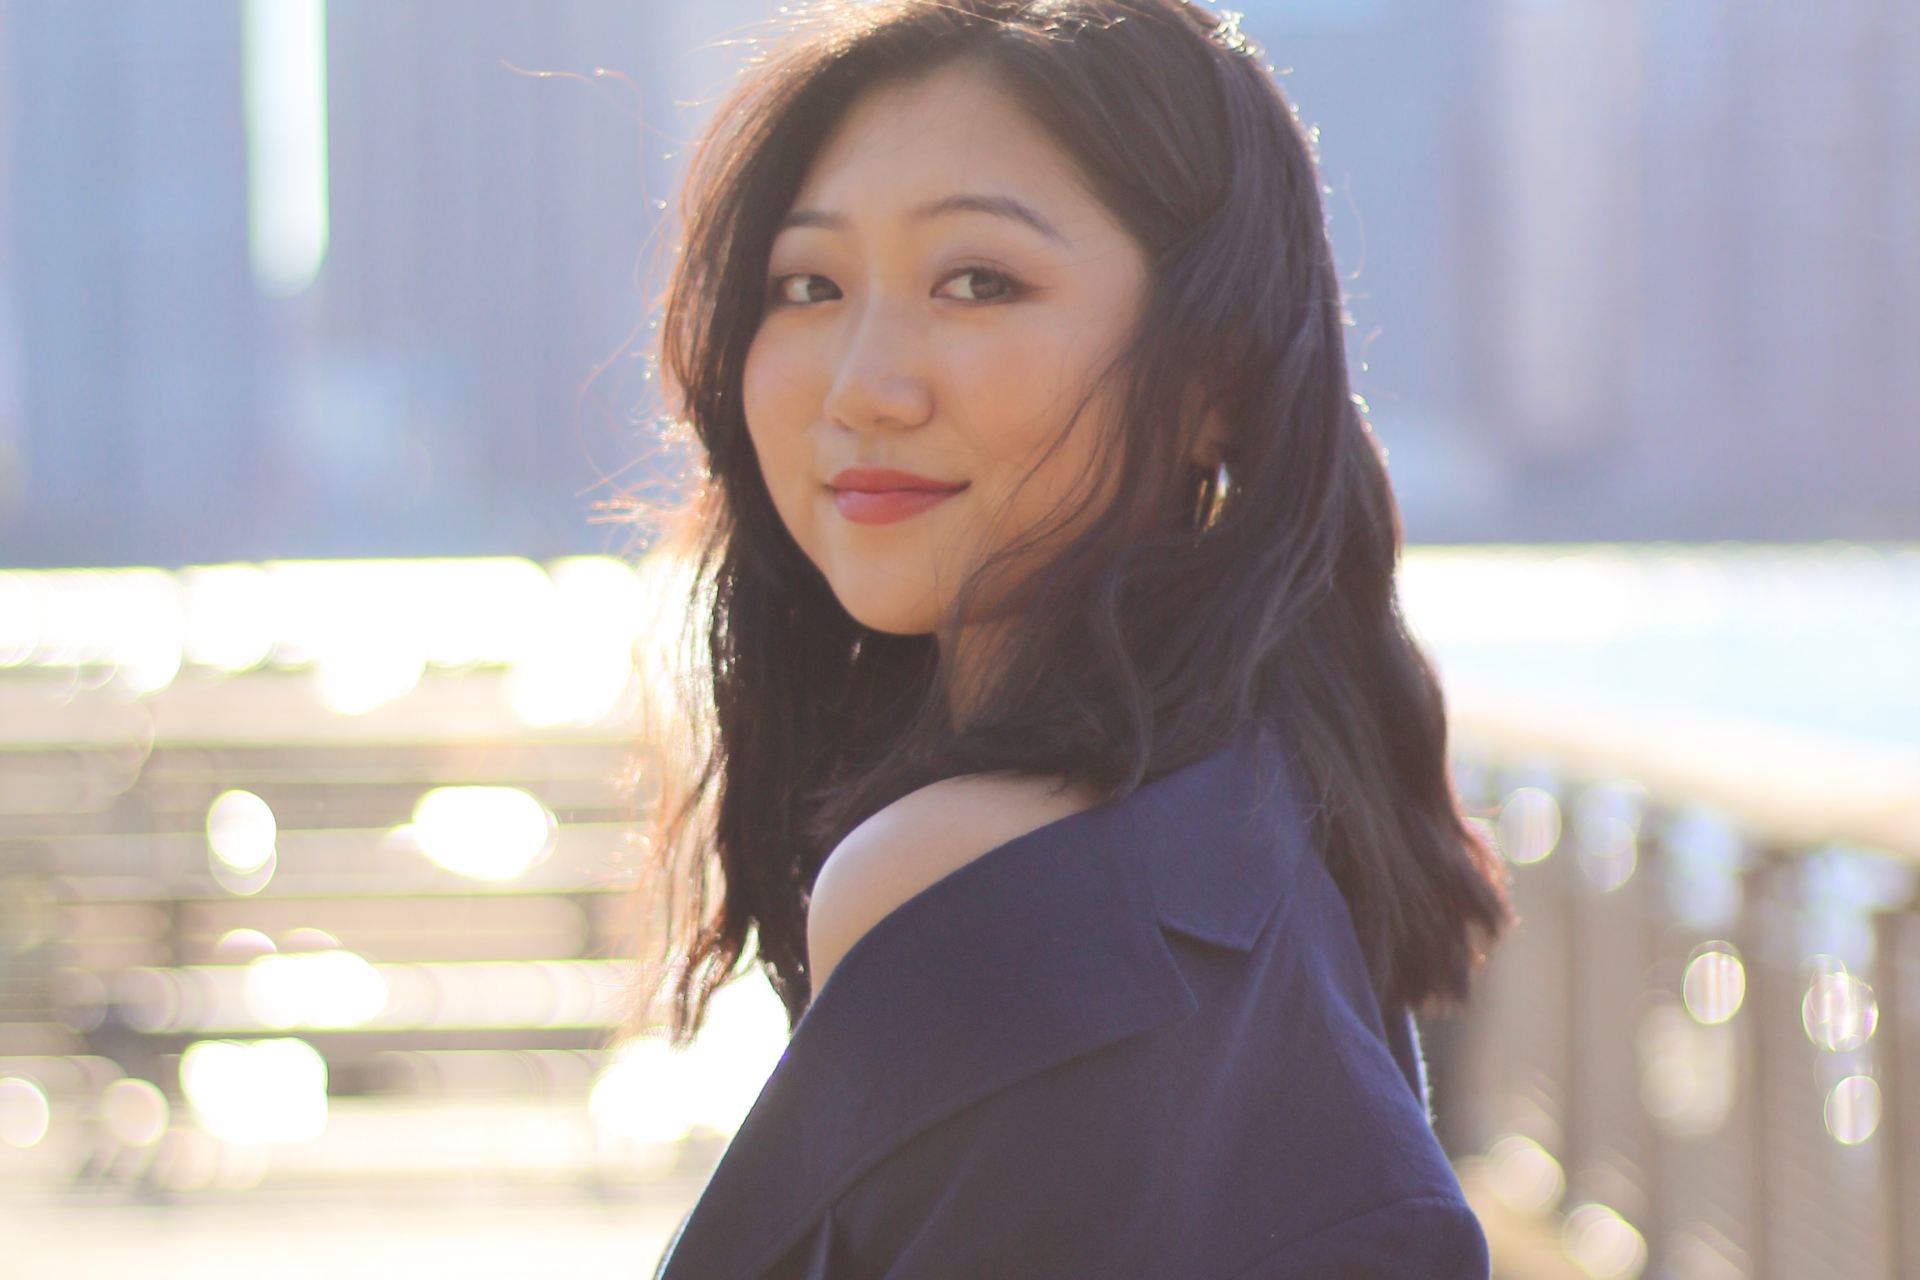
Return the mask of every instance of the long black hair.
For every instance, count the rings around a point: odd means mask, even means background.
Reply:
[[[1502,860],[1461,808],[1448,763],[1443,691],[1400,615],[1395,577],[1403,535],[1384,460],[1347,375],[1342,294],[1324,221],[1315,142],[1235,15],[1194,0],[886,0],[816,4],[780,21],[781,39],[757,53],[697,144],[680,208],[682,228],[660,317],[659,360],[675,426],[705,465],[685,504],[660,516],[654,552],[686,565],[687,624],[675,705],[653,731],[683,748],[681,767],[657,767],[650,877],[639,886],[653,955],[635,980],[625,1032],[661,1025],[655,998],[670,992],[669,1039],[688,1043],[755,936],[757,958],[795,1025],[810,1000],[805,911],[819,865],[850,828],[890,800],[938,777],[1003,770],[1072,780],[1109,800],[1216,749],[1255,720],[1277,726],[1301,775],[1319,849],[1348,902],[1381,1005],[1464,1006],[1471,977],[1512,918]],[[1072,523],[1078,533],[999,598],[1023,616],[994,652],[990,683],[955,718],[936,636],[881,633],[854,620],[781,522],[760,473],[742,409],[743,365],[766,304],[765,271],[774,234],[825,136],[865,88],[963,60],[990,76],[1054,139],[1145,252],[1150,269],[1143,314],[1118,357],[1094,381],[1115,390],[1118,422],[1102,440],[1097,473],[1118,482],[1114,498],[1083,522],[1072,512],[987,561],[958,593],[940,636],[953,639],[984,581],[1029,545]],[[1228,490],[1209,525],[1193,519],[1216,495],[1191,457],[1207,414],[1224,423]]]

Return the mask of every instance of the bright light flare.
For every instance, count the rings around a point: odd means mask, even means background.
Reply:
[[[264,1026],[279,1029],[299,1027],[337,1029],[359,1026],[379,1016],[386,1009],[389,987],[379,971],[363,957],[344,949],[303,952],[264,954],[253,959],[247,966],[245,999],[248,1010]]]
[[[455,786],[430,790],[416,803],[408,833],[429,860],[454,873],[480,880],[503,881],[523,873],[551,852],[557,840],[558,824],[553,814],[538,799],[518,788],[495,786]]]
[[[228,868],[243,874],[259,870],[274,856],[277,836],[277,823],[270,807],[259,796],[244,790],[230,790],[218,795],[209,808],[206,823],[207,836],[212,853]]]
[[[327,252],[330,235],[327,78],[327,14],[324,0],[247,0],[242,11],[244,117],[247,140],[250,260],[257,285],[271,297],[288,297],[303,291],[317,275]]]
[[[226,1040],[199,1041],[188,1046],[181,1055],[179,1070],[182,1090],[204,1129],[215,1136],[236,1143],[287,1142],[313,1139],[325,1131],[327,1116],[327,1070],[325,1060],[309,1043],[296,1038],[273,1038],[246,1043]]]

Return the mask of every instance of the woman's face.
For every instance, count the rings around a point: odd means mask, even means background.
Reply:
[[[744,412],[760,466],[779,516],[850,614],[867,627],[894,634],[930,633],[963,577],[987,555],[1037,526],[1077,492],[1083,470],[1112,421],[1112,403],[1097,397],[1059,447],[1045,454],[1094,375],[1125,338],[1144,299],[1148,265],[1138,244],[1075,179],[1071,160],[981,71],[954,64],[910,82],[876,86],[857,99],[816,156],[770,252],[767,308],[745,361]],[[835,491],[837,475],[860,466],[909,472],[958,490],[930,502]],[[1012,572],[1020,577],[1058,538],[1031,552]],[[1102,475],[1096,506],[1110,497]]]

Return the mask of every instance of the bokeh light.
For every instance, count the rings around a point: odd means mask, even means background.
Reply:
[[[181,571],[185,612],[185,658],[194,664],[232,675],[255,669],[270,660],[280,626],[274,577],[260,567],[249,563],[190,567]]]
[[[1523,1135],[1506,1133],[1488,1148],[1486,1170],[1492,1191],[1508,1207],[1523,1214],[1545,1212],[1558,1204],[1566,1189],[1565,1175],[1559,1161],[1539,1143]]]
[[[215,1136],[242,1144],[299,1141],[316,1137],[325,1130],[327,1117],[327,1068],[324,1058],[306,1041],[295,1038],[273,1038],[247,1042],[211,1040],[193,1042],[182,1052],[179,1069],[182,1090],[202,1127]]]
[[[102,1093],[99,1106],[101,1120],[108,1132],[126,1147],[143,1148],[156,1144],[166,1132],[171,1114],[170,1104],[159,1088],[148,1080],[128,1077],[111,1082]]]
[[[1682,996],[1688,1011],[1700,1023],[1710,1025],[1726,1022],[1738,1012],[1744,1000],[1746,985],[1745,967],[1736,948],[1730,942],[1714,941],[1697,948],[1685,967],[1682,979]]]
[[[1536,863],[1548,857],[1557,846],[1561,832],[1561,816],[1558,802],[1552,793],[1541,788],[1528,786],[1514,789],[1502,804],[1495,822],[1498,846],[1510,862],[1522,865]]]
[[[34,1080],[16,1076],[0,1077],[0,1142],[16,1148],[34,1147],[46,1137],[51,1121],[51,1105],[45,1090]]]
[[[1878,1020],[1878,1006],[1871,988],[1848,972],[1834,971],[1820,974],[1809,984],[1802,1001],[1802,1023],[1809,1040],[1821,1048],[1833,1052],[1843,1052],[1857,1048],[1872,1037]]]
[[[389,993],[384,978],[364,957],[343,949],[259,955],[247,965],[245,995],[247,1008],[264,1028],[343,1028],[359,1026],[378,1016],[385,1009]]]
[[[1596,1280],[1632,1280],[1642,1274],[1648,1260],[1647,1245],[1642,1233],[1616,1211],[1603,1204],[1588,1202],[1574,1207],[1567,1215],[1562,1231],[1568,1257],[1588,1276]]]
[[[229,790],[219,795],[209,807],[206,820],[207,837],[213,854],[229,869],[243,874],[258,871],[275,855],[277,824],[271,808],[256,794],[243,790]]]
[[[1838,1143],[1850,1146],[1865,1142],[1878,1130],[1882,1112],[1882,1097],[1880,1087],[1876,1080],[1867,1075],[1852,1075],[1838,1081],[1826,1095],[1823,1116],[1827,1131]]]
[[[1716,1132],[1728,1122],[1736,1099],[1738,1079],[1738,1046],[1732,1028],[1725,1023],[1703,1024],[1680,1002],[1669,996],[1652,1002],[1639,1019],[1634,1042],[1639,1073],[1639,1099],[1646,1112],[1663,1132],[1675,1138],[1694,1139]]]
[[[500,786],[457,786],[433,789],[420,798],[414,809],[408,833],[428,859],[446,870],[474,879],[500,881],[520,875],[551,852],[558,834],[555,816],[536,798],[520,788]]]

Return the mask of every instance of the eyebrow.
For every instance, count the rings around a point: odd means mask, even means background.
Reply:
[[[1011,196],[962,193],[956,193],[923,203],[908,211],[910,219],[921,220],[964,212],[983,213],[1019,221],[1063,246],[1070,244],[1068,237],[1049,220],[1030,205]],[[845,230],[849,222],[844,215],[816,209],[795,209],[784,218],[776,229],[776,233],[798,227],[815,227],[833,230]]]

